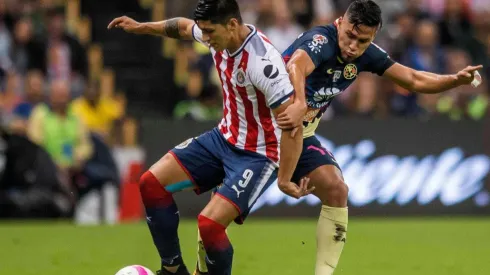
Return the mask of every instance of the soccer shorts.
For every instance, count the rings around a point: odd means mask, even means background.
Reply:
[[[257,200],[277,178],[277,166],[269,159],[259,154],[239,149],[228,143],[216,127],[198,137],[189,139],[172,149],[170,152],[176,159],[194,184],[196,193],[201,194],[210,190],[222,183],[216,190],[216,195],[220,196],[234,205],[240,214],[235,222],[239,224],[243,223],[251,209]]]
[[[303,149],[296,168],[294,174],[293,172],[292,181],[299,184],[300,179],[306,176],[314,170],[319,167],[325,165],[334,165],[341,171],[340,167],[334,157],[333,154],[323,147],[320,142],[314,135],[303,140]]]

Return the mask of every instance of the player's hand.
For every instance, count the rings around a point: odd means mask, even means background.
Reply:
[[[477,66],[468,66],[464,69],[460,71],[456,74],[456,79],[459,85],[466,85],[471,84],[475,77],[478,77],[480,82],[482,80],[480,75],[475,75],[476,71],[481,69],[483,68],[482,64]]]
[[[131,18],[126,16],[121,16],[123,17],[118,17],[112,20],[108,26],[107,28],[109,29],[116,28],[120,28],[124,30],[126,32],[136,34],[143,34],[141,28],[141,23],[138,22]]]
[[[306,113],[307,105],[295,102],[287,107],[282,113],[278,115],[277,120],[278,125],[280,129],[293,129],[291,135],[293,138],[297,131],[297,127],[301,127],[305,113]]]
[[[279,181],[278,185],[279,189],[284,193],[290,196],[298,199],[304,196],[306,196],[310,194],[315,190],[315,186],[310,186],[309,183],[310,179],[308,178],[302,178],[300,181],[299,185],[296,184],[292,182],[284,182],[280,183]]]

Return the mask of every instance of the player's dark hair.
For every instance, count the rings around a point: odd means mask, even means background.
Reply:
[[[225,25],[230,19],[235,18],[241,24],[243,23],[240,11],[238,4],[235,0],[199,0],[196,8],[194,12],[194,20],[209,21],[214,24],[221,24]]]
[[[381,28],[383,24],[381,14],[381,8],[372,0],[354,0],[349,6],[346,13],[348,17],[349,22],[354,25],[354,28],[357,28],[362,25],[370,27],[374,27]]]

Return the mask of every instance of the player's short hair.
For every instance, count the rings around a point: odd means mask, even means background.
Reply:
[[[381,8],[372,0],[354,0],[349,6],[347,10],[346,14],[350,23],[354,25],[354,28],[358,28],[361,25],[372,27],[376,27],[381,28],[383,23],[381,15]]]
[[[196,8],[194,12],[194,20],[209,21],[214,24],[226,24],[231,18],[235,18],[241,25],[243,22],[238,3],[234,0],[199,0]]]

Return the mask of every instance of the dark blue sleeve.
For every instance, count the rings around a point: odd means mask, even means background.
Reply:
[[[369,46],[369,47],[367,51],[367,55],[369,59],[367,70],[380,76],[382,76],[386,70],[392,66],[395,62],[391,59],[387,52],[377,45],[373,43]]]
[[[313,62],[316,68],[321,64],[335,57],[335,47],[336,41],[332,41],[331,37],[328,36],[328,34],[321,32],[312,30],[312,31],[307,32],[294,43],[298,43],[297,49],[301,49],[305,51],[309,56]]]

